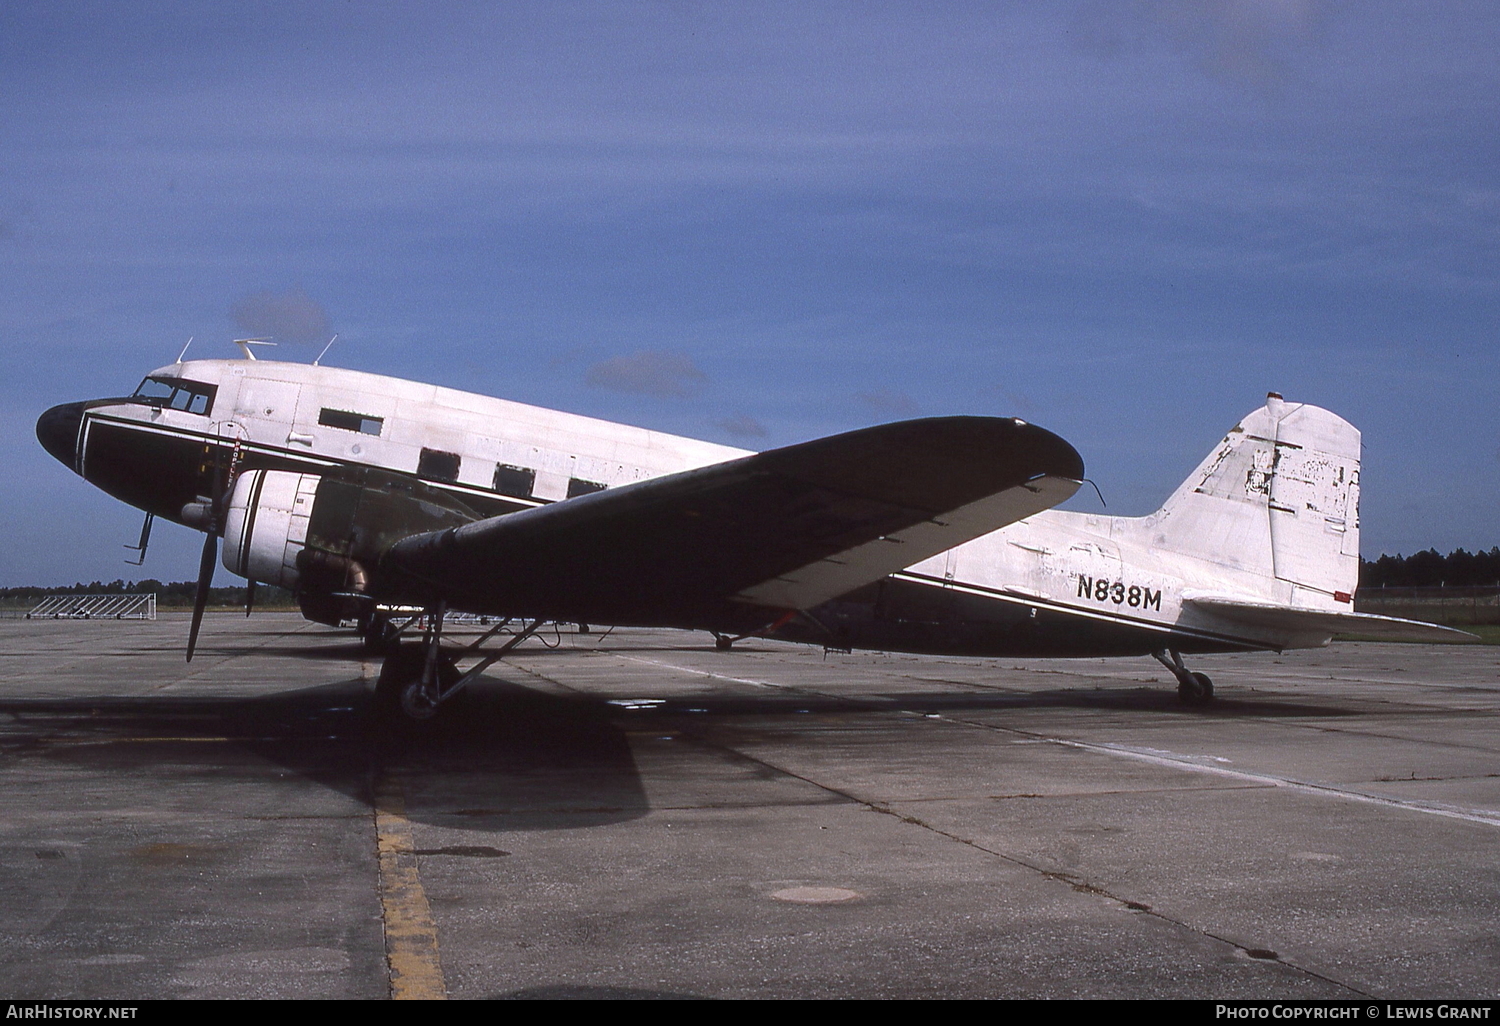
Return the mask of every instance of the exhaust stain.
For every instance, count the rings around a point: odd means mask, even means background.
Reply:
[[[821,886],[799,886],[781,889],[769,895],[775,900],[800,904],[826,904],[846,902],[861,897],[858,892],[844,888]]]
[[[453,856],[477,858],[493,858],[509,856],[510,852],[487,846],[454,845],[440,848],[422,849],[414,849],[409,853],[416,856]]]

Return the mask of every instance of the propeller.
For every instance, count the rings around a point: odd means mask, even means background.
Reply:
[[[218,541],[223,532],[225,508],[228,488],[225,481],[225,468],[220,454],[215,446],[214,461],[214,481],[210,496],[210,515],[201,556],[186,656],[186,661],[191,662],[194,654],[204,612],[218,557]]]
[[[210,528],[206,535],[201,557],[188,643],[186,653],[186,661],[191,662],[195,649],[218,554],[218,526],[216,522]]]

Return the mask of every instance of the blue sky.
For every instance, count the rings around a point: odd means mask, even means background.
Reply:
[[[0,511],[0,585],[195,574],[197,535],[164,525],[143,569],[120,562],[139,520],[47,457],[32,435],[36,414],[55,402],[124,391],[196,336],[192,356],[236,356],[229,339],[272,329],[288,359],[311,360],[324,330],[340,336],[327,361],[760,449],[902,416],[960,413],[1020,415],[1073,441],[1114,513],[1148,513],[1267,389],[1333,409],[1364,430],[1364,554],[1499,545],[1500,386],[1500,10],[1494,4],[1224,0],[929,5],[861,3],[34,4],[0,1],[0,476],[9,484]]]

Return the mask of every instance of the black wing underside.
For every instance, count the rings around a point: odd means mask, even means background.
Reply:
[[[789,610],[808,609],[963,542],[1055,505],[1075,492],[1084,473],[1081,459],[1067,441],[1016,419],[949,417],[902,422],[855,431],[402,540],[388,550],[381,567],[427,598],[444,597],[451,607],[474,612],[609,624],[751,629]]]

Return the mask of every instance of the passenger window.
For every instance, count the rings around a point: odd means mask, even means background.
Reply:
[[[320,412],[319,421],[320,425],[377,436],[381,434],[384,419],[346,411],[323,408]]]
[[[422,448],[417,472],[420,476],[442,481],[457,482],[462,458],[458,454]]]
[[[535,482],[535,470],[511,465],[497,464],[494,476],[493,487],[496,492],[504,495],[521,498],[531,498]]]
[[[604,490],[609,486],[605,484],[576,478],[570,478],[567,491],[567,498],[572,498]]]

